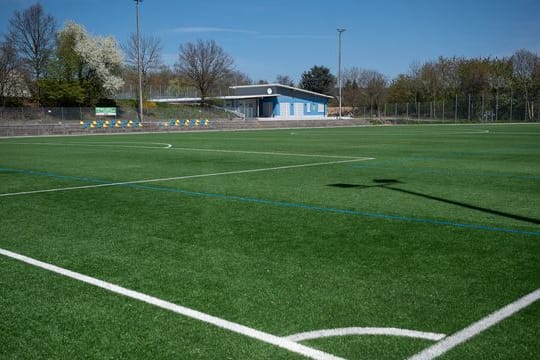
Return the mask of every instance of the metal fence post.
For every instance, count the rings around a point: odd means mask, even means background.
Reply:
[[[496,90],[496,97],[495,114],[495,121],[498,122],[498,114],[499,100],[498,87]]]
[[[528,95],[526,91],[525,98],[525,116],[524,121],[527,122],[529,118],[528,99]]]
[[[512,122],[513,118],[513,90],[511,87],[510,107],[510,122]]]
[[[455,98],[455,107],[454,111],[455,123],[457,123],[457,119],[458,103],[458,96],[456,93]]]
[[[469,94],[468,97],[468,120],[470,123],[471,119],[471,94]]]
[[[482,92],[482,96],[481,111],[481,122],[484,122],[485,118],[484,120],[484,111],[485,101],[485,97],[484,92]]]
[[[444,123],[445,119],[445,101],[443,98],[442,105],[442,120]]]
[[[409,104],[407,101],[406,106],[406,117],[408,121],[409,115]]]

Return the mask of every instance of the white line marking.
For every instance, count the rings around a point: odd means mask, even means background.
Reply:
[[[498,323],[508,317],[509,317],[540,299],[540,288],[504,307],[496,311],[467,327],[449,336],[437,343],[409,358],[409,360],[431,360],[445,353]]]
[[[132,290],[82,274],[75,272],[25,256],[0,248],[0,254],[25,263],[59,274],[130,298],[138,300],[175,313],[217,326],[248,337],[300,354],[313,359],[324,360],[345,360],[330,354],[302,345],[282,337],[277,336],[236,323],[232,322],[182,306],[142,293]]]
[[[375,158],[357,158],[350,160],[334,161],[330,162],[314,163],[295,165],[281,166],[277,167],[256,169],[244,170],[225,172],[205,174],[182,176],[165,178],[141,180],[121,182],[89,185],[69,187],[48,189],[11,193],[0,194],[0,197],[4,197],[22,195],[56,192],[83,189],[118,186],[127,185],[169,181],[176,180],[189,179],[207,177],[226,175],[251,173],[277,170],[290,169],[295,168],[328,165],[345,163],[359,161],[373,160]]]
[[[440,340],[447,335],[439,333],[424,332],[412,330],[387,327],[349,327],[347,328],[325,329],[295,334],[285,337],[288,339],[296,342],[326,337],[346,336],[357,335],[378,335],[395,336],[417,338],[437,341]]]
[[[354,156],[333,155],[313,154],[286,153],[278,152],[266,152],[254,151],[234,150],[216,149],[194,148],[188,148],[182,147],[184,148],[175,147],[174,150],[194,151],[209,152],[232,153],[250,154],[261,155],[291,156],[306,157],[331,158],[358,159],[362,157]]]
[[[491,132],[488,130],[470,130],[472,131],[464,132],[456,132],[448,133],[448,135],[457,134],[485,134]],[[446,133],[443,135],[447,135]]]
[[[142,142],[102,143],[52,143],[30,142],[0,142],[0,144],[9,144],[14,145],[18,144],[27,145],[40,145],[63,146],[91,146],[89,147],[97,146],[135,148],[166,149],[170,149],[188,151],[211,152],[261,155],[287,156],[308,157],[343,159],[354,159],[363,158],[358,156],[338,155],[308,154],[292,153],[272,152],[268,152],[236,150],[217,149],[176,147],[173,148],[173,144],[163,143],[145,143],[147,144],[164,145],[159,147],[139,146],[121,145],[126,143],[137,144],[146,144]]]
[[[119,143],[111,142],[105,142],[83,143],[69,143],[29,142],[0,142],[0,144],[21,145],[35,145],[58,146],[65,146],[88,147],[107,147],[130,148],[155,149],[168,149],[172,148],[172,144],[164,143],[142,142],[123,142]],[[123,145],[125,144],[141,144],[160,145],[158,146],[131,145]]]

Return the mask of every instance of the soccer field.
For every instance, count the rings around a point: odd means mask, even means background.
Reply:
[[[540,125],[405,126],[150,134],[111,136],[0,138],[0,358],[15,359],[129,358],[152,359],[435,359],[538,359],[540,352],[540,197]]]

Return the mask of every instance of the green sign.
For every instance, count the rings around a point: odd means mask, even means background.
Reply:
[[[116,116],[116,107],[97,107],[95,108],[96,112],[96,116]]]

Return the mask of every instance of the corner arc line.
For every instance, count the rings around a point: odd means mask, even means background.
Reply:
[[[296,342],[321,338],[330,337],[360,335],[375,335],[394,336],[416,338],[431,340],[436,341],[443,339],[446,335],[441,333],[424,332],[413,330],[388,327],[348,327],[346,328],[341,328],[317,330],[295,334],[285,337],[285,338]]]

